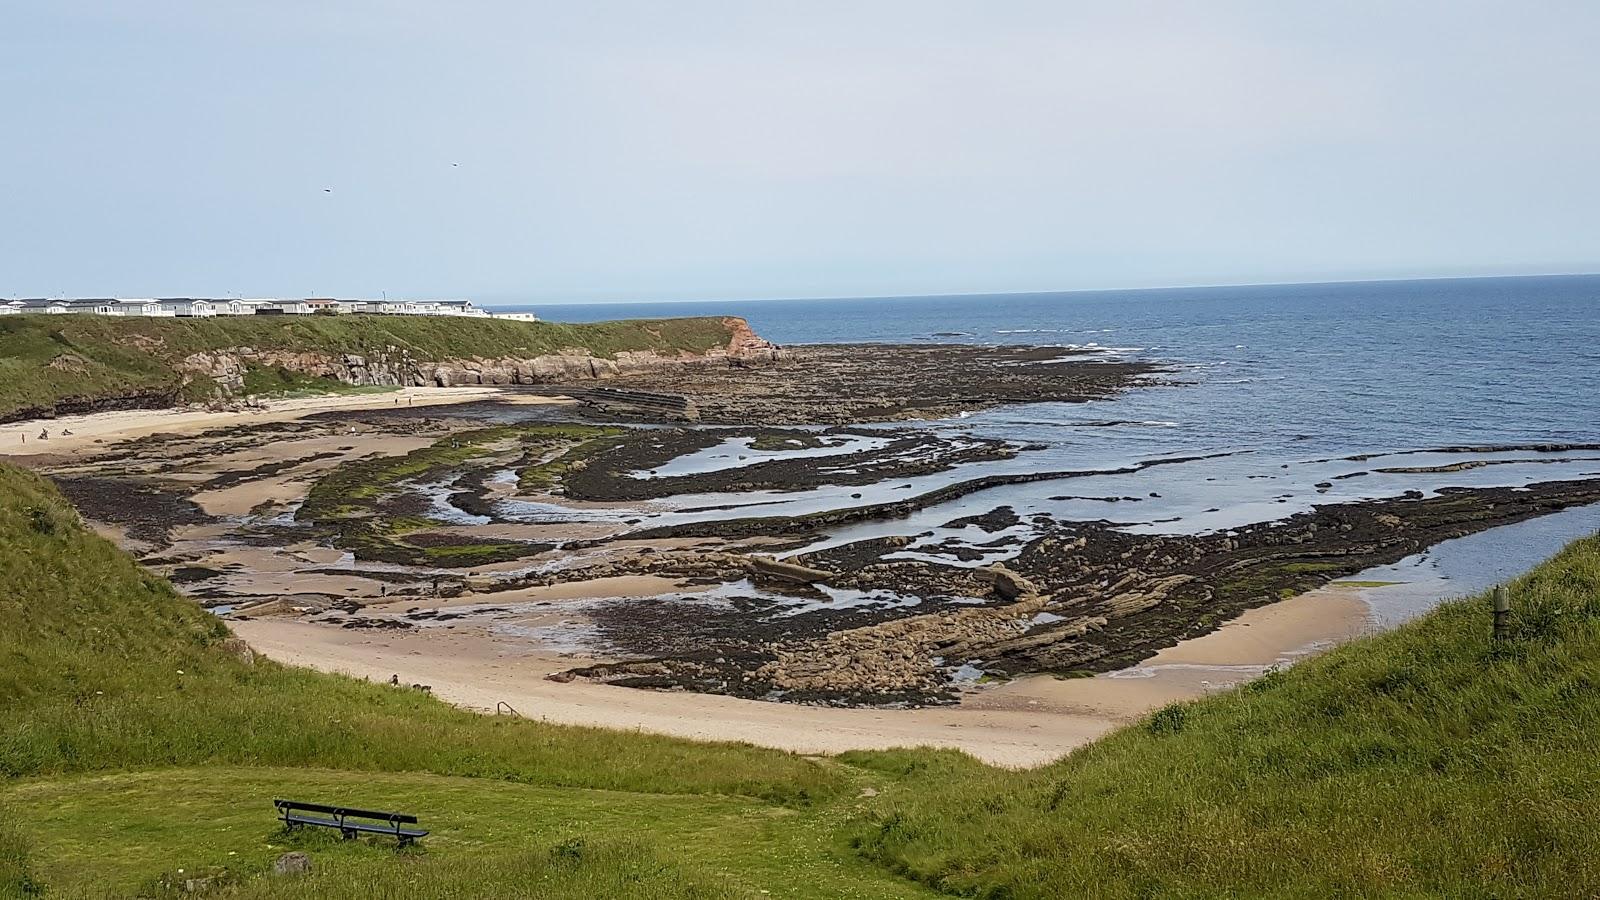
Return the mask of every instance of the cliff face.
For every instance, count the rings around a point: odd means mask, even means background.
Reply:
[[[577,324],[418,316],[253,316],[204,318],[113,317],[86,315],[19,315],[0,317],[0,423],[116,409],[168,407],[186,402],[225,400],[262,387],[245,374],[281,369],[304,378],[332,378],[351,385],[433,385],[595,382],[630,373],[760,365],[775,358],[779,351],[756,336],[741,318],[690,317]]]
[[[755,334],[744,319],[731,317],[723,321],[729,332],[728,344],[699,353],[681,351],[672,355],[649,350],[619,351],[609,357],[598,356],[583,347],[563,348],[556,353],[527,356],[468,357],[437,360],[418,358],[404,348],[393,345],[363,353],[342,353],[237,347],[191,354],[179,362],[178,369],[187,378],[203,376],[213,379],[227,393],[242,391],[246,370],[257,367],[279,368],[310,377],[332,378],[348,384],[396,386],[527,385],[599,380],[618,375],[687,367],[739,367],[774,362],[782,351]]]

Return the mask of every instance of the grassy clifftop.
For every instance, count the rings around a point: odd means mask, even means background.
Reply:
[[[69,408],[118,399],[178,397],[183,385],[174,363],[192,354],[244,346],[268,350],[366,354],[388,347],[401,348],[420,360],[445,360],[475,357],[533,357],[577,346],[606,359],[621,351],[702,352],[729,344],[733,328],[722,318],[689,318],[570,324],[427,316],[322,316],[182,318],[119,318],[88,315],[17,315],[0,318],[0,422],[28,410],[46,411],[64,403]]]

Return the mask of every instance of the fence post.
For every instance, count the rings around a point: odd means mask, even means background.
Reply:
[[[1497,585],[1493,591],[1493,640],[1497,642],[1506,641],[1509,637],[1509,625],[1510,605],[1509,590],[1503,585]]]

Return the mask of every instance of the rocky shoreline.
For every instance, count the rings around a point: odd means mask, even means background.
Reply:
[[[1439,542],[1576,506],[1600,503],[1600,479],[1533,484],[1525,488],[1454,489],[1426,499],[1419,495],[1359,504],[1341,504],[1223,534],[1190,536],[1132,535],[1098,523],[1057,523],[1004,565],[975,569],[884,558],[904,544],[890,539],[871,546],[852,545],[788,560],[814,573],[812,583],[861,591],[912,593],[925,602],[864,618],[860,610],[820,616],[810,634],[793,620],[760,621],[731,636],[716,611],[675,615],[680,626],[704,630],[697,652],[578,668],[560,675],[638,687],[697,690],[753,698],[846,705],[885,705],[953,702],[958,696],[951,670],[967,666],[976,676],[1007,678],[1030,673],[1089,674],[1126,668],[1168,646],[1210,632],[1244,611],[1407,557]],[[601,619],[608,638],[623,653],[648,653],[660,643],[635,638],[635,614],[655,618],[661,613],[618,606]]]
[[[1165,370],[1151,363],[1106,361],[1093,352],[1057,347],[984,346],[955,344],[839,344],[783,347],[769,364],[742,370],[687,367],[646,372],[620,372],[608,382],[615,386],[684,396],[696,408],[698,420],[707,424],[832,425],[942,418],[1008,404],[1081,401],[1106,398]]]
[[[1094,491],[1046,484],[1122,479],[1191,464],[1234,466],[1239,451],[1163,457],[1099,469],[1053,470],[1024,464],[1037,447],[948,427],[863,426],[1007,403],[1096,399],[1145,382],[1153,366],[1104,362],[1058,349],[915,346],[785,348],[749,367],[672,365],[604,376],[624,389],[681,398],[706,424],[692,426],[646,409],[618,421],[596,406],[477,404],[412,410],[403,404],[188,434],[158,434],[69,457],[36,457],[86,514],[208,604],[248,617],[291,614],[350,631],[469,627],[475,620],[545,621],[551,615],[579,630],[595,660],[572,665],[551,677],[654,689],[837,706],[933,706],[957,701],[976,682],[1010,679],[1031,672],[1066,676],[1123,668],[1248,611],[1441,542],[1600,500],[1600,477],[1568,477],[1504,487],[1433,487],[1430,491],[1322,504],[1275,520],[1195,534],[1149,532],[1099,520],[1061,517],[977,500],[984,493],[1036,482],[1039,496],[1067,500]],[[1463,455],[1326,475],[1327,479],[1447,477],[1497,466],[1563,462],[1579,476],[1590,458],[1585,445],[1436,448],[1432,453]],[[652,595],[608,596],[605,585],[646,580]],[[808,496],[792,515],[761,513],[792,495]],[[1080,499],[1158,503],[1120,494]],[[930,521],[945,504],[962,511]]]

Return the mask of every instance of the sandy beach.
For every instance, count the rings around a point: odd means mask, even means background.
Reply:
[[[636,730],[704,740],[741,741],[805,754],[910,746],[956,748],[993,765],[1018,768],[1043,765],[1167,703],[1198,697],[1237,684],[1275,665],[1286,665],[1368,631],[1367,608],[1357,590],[1332,586],[1246,613],[1217,631],[1168,649],[1134,668],[1086,679],[1031,676],[971,691],[959,706],[905,710],[833,708],[774,703],[695,693],[646,691],[596,684],[551,682],[545,676],[583,662],[569,655],[529,651],[526,644],[470,627],[375,633],[336,628],[296,619],[257,619],[231,623],[235,631],[261,653],[281,662],[383,682],[397,675],[403,685],[427,684],[438,697],[461,706],[491,713],[503,702],[520,715],[555,723]]]
[[[1069,680],[1036,675],[966,689],[959,704],[911,709],[851,708],[785,704],[685,691],[650,691],[586,682],[549,680],[548,675],[598,661],[539,646],[526,638],[471,622],[398,631],[343,628],[300,618],[267,617],[229,623],[259,652],[281,662],[383,682],[396,675],[403,684],[428,684],[436,696],[461,706],[491,713],[505,703],[519,715],[556,723],[637,730],[697,739],[742,741],[806,754],[907,745],[956,748],[992,764],[1019,768],[1045,764],[1164,704],[1227,688],[1276,665],[1285,665],[1369,630],[1367,608],[1358,590],[1335,586],[1248,611],[1211,634],[1181,643],[1128,670]],[[290,421],[330,410],[443,405],[489,399],[525,403],[565,402],[488,387],[463,387],[275,401],[260,409],[224,412],[192,409],[124,411],[15,424],[0,430],[5,454],[71,454],[157,433],[195,434],[224,426]],[[563,601],[652,596],[686,588],[686,584],[655,576],[631,575],[464,597],[370,603],[372,612],[397,614],[404,608],[449,609],[466,604],[551,602],[550,621],[561,621]],[[218,559],[243,566],[252,591],[263,596],[353,592],[358,582],[336,574],[296,574],[306,564],[333,564],[339,551],[302,547],[281,550],[234,548]],[[208,515],[239,515],[263,503],[285,503],[305,491],[305,479],[334,464],[323,460],[279,475],[196,493],[193,499]],[[232,452],[200,465],[192,477],[250,467],[284,457],[350,450],[344,437],[311,435]],[[373,433],[362,438],[359,453],[398,454],[427,445],[433,437]],[[189,528],[189,538],[205,541],[222,534],[214,525]],[[43,427],[52,431],[48,443],[29,437]]]
[[[464,386],[443,388],[399,388],[392,391],[262,401],[260,406],[233,410],[212,410],[192,407],[106,412],[15,422],[0,426],[0,455],[25,455],[69,453],[158,433],[192,433],[228,425],[246,425],[298,419],[311,414],[341,410],[379,409],[387,407],[439,406],[492,399],[503,402],[535,404],[569,402],[559,398],[515,392],[492,386]],[[49,430],[49,440],[39,441],[41,430]]]

